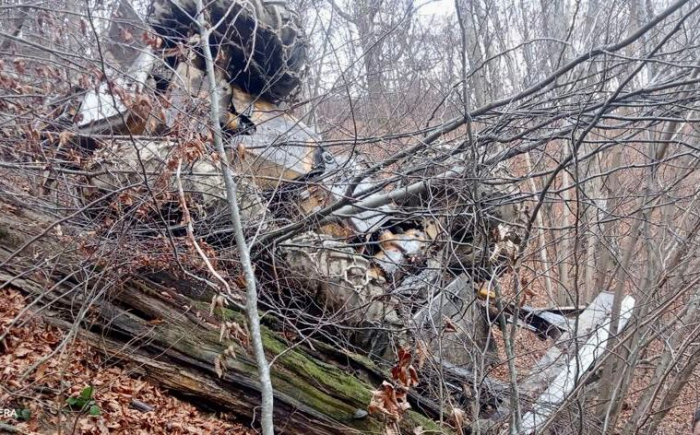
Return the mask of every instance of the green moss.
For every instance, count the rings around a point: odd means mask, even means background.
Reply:
[[[375,416],[370,416],[358,420],[353,417],[357,409],[365,409],[370,404],[372,387],[341,368],[312,358],[300,348],[292,348],[273,331],[263,325],[261,331],[263,342],[269,361],[280,355],[271,374],[274,389],[280,393],[288,396],[299,403],[364,433],[384,433],[385,423]],[[198,349],[199,355],[215,351],[211,346],[220,347],[222,352],[226,345],[218,346],[218,333],[210,330],[205,338],[201,336],[194,340],[187,339],[185,346]],[[409,431],[418,426],[422,426],[425,430],[443,433],[435,422],[414,411],[409,411],[401,425]],[[251,358],[229,359],[228,365],[256,377],[257,370]],[[226,320],[240,322],[246,322],[244,314],[228,308],[223,308],[216,314]],[[353,354],[347,356],[358,364],[367,367],[376,368],[375,364],[364,356]],[[208,304],[193,302],[200,310],[209,310]]]
[[[381,371],[376,364],[369,357],[355,353],[349,353],[347,354],[350,359],[364,367],[372,369],[377,372]]]
[[[436,422],[417,412],[409,410],[405,415],[401,425],[404,429],[411,430],[419,426],[423,428],[426,433],[447,434],[453,433],[453,431],[446,428],[441,428]]]
[[[381,369],[378,367],[376,363],[367,356],[347,351],[340,352],[351,362],[356,365],[370,370],[376,373],[382,373]],[[337,350],[332,348],[331,345],[321,342],[315,342],[314,345],[317,348],[322,350],[325,349],[334,352],[338,352]]]
[[[276,338],[273,332],[263,326],[262,333],[264,346],[267,352],[275,356],[283,353],[277,362],[287,370],[291,370],[315,383],[317,387],[322,387],[329,395],[344,399],[353,398],[359,404],[368,405],[371,397],[370,388],[359,380],[335,366],[312,359],[301,351],[297,349],[291,349],[284,343]]]
[[[263,325],[261,330],[264,347],[270,361],[278,355],[283,354],[275,363],[276,367],[273,373],[273,385],[282,392],[302,401],[307,405],[341,421],[351,419],[356,409],[367,407],[371,398],[370,387],[348,373],[333,365],[314,360],[299,349],[290,349],[289,345],[278,338],[276,334]],[[204,354],[208,351],[216,352],[219,347],[221,351],[227,346],[223,343],[218,347],[218,334],[214,331],[207,331],[206,336],[200,336],[195,340],[188,337],[180,340],[179,347],[195,350],[197,354]],[[216,314],[229,321],[246,322],[244,314],[224,307]],[[257,372],[256,368],[245,363],[243,359],[228,361],[229,365],[237,367],[251,373]],[[200,310],[209,309],[206,303],[193,302]]]
[[[366,433],[383,433],[384,423],[375,417],[369,417],[358,420],[353,417],[358,409],[365,409],[369,404],[371,397],[371,387],[338,367],[315,360],[299,349],[290,349],[288,345],[276,338],[273,332],[263,326],[262,332],[265,349],[273,357],[279,355],[284,352],[275,363],[275,368],[273,374],[273,387],[277,390],[322,413],[333,419]]]
[[[223,320],[228,321],[234,321],[239,323],[243,323],[247,322],[247,317],[243,313],[227,308],[220,308],[215,311],[217,316],[220,316]]]

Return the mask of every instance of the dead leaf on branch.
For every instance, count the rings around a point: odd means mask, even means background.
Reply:
[[[443,316],[444,326],[444,332],[447,333],[455,333],[459,330],[458,329],[457,325],[448,317],[447,316]]]
[[[240,160],[241,161],[245,161],[246,153],[246,148],[244,144],[243,143],[239,143],[237,147],[237,151],[238,157]]]
[[[224,373],[223,355],[217,355],[214,360],[214,369],[218,377],[221,378],[223,377]]]
[[[399,348],[398,353],[398,362],[391,370],[392,378],[405,388],[409,388],[418,385],[418,381],[417,372],[411,363],[412,361],[412,354],[403,348]]]
[[[216,308],[219,307],[223,310],[225,306],[229,305],[226,299],[223,294],[219,294],[212,297],[212,299],[210,307],[210,315],[214,315]]]
[[[182,148],[184,156],[188,163],[191,163],[198,159],[202,158],[204,155],[206,147],[204,143],[201,139],[196,138],[191,141],[188,141],[182,144]]]
[[[142,39],[146,44],[154,49],[158,49],[162,47],[163,43],[163,40],[159,37],[148,32],[144,31],[142,35]]]
[[[69,131],[65,130],[63,132],[59,133],[59,145],[62,146],[66,146],[70,144],[72,139],[75,137],[75,134]]]
[[[13,61],[14,67],[16,71],[20,74],[24,74],[26,72],[24,59],[20,58],[15,58]]]
[[[418,364],[418,368],[421,369],[423,368],[426,361],[429,356],[429,352],[428,347],[424,340],[417,340],[416,347],[416,353]]]
[[[232,357],[233,359],[237,359],[235,352],[235,345],[231,345],[223,352],[215,357],[214,362],[214,369],[218,377],[222,378],[226,370],[225,362],[227,357]]]
[[[246,327],[242,327],[238,322],[232,321],[221,322],[220,341],[233,339],[237,341],[244,347],[249,347],[250,343],[250,338],[249,333]]]
[[[466,419],[466,415],[465,411],[459,408],[453,408],[450,414],[449,422],[461,433]]]
[[[407,390],[402,387],[394,387],[391,383],[384,381],[381,386],[380,389],[372,392],[372,398],[368,410],[369,413],[380,413],[385,415],[390,418],[393,422],[397,422],[401,420],[403,412],[411,407],[407,400]]]

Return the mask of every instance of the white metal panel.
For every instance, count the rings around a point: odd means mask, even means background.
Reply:
[[[593,365],[596,359],[604,354],[609,336],[611,318],[609,314],[604,323],[599,327],[594,329],[589,339],[579,348],[579,353],[568,362],[551,382],[548,387],[536,400],[533,411],[523,415],[521,434],[537,433],[538,428],[546,422],[552,412],[556,410],[560,405],[573,390],[581,378]],[[618,332],[622,331],[631,317],[635,302],[634,297],[626,296],[622,302]]]

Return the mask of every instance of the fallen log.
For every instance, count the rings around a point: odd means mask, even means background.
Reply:
[[[210,314],[205,291],[193,291],[191,287],[203,284],[184,280],[173,274],[167,286],[146,277],[133,274],[113,281],[106,278],[109,266],[92,263],[80,253],[80,230],[54,217],[36,204],[21,204],[0,194],[0,287],[11,286],[30,297],[33,311],[43,313],[48,321],[67,329],[79,323],[81,338],[116,362],[133,368],[133,372],[203,407],[231,412],[243,420],[252,421],[260,401],[256,363],[244,340],[221,340],[221,322],[234,322],[245,325],[244,315],[236,308],[219,308],[214,316]],[[263,327],[265,348],[272,365],[272,378],[275,394],[275,423],[279,433],[331,434],[344,433],[378,433],[384,430],[385,422],[377,415],[363,415],[374,390],[381,382],[381,373],[367,360],[339,349],[335,352],[324,352],[323,360],[314,355],[321,347],[311,350],[302,342],[292,343],[269,327]],[[426,414],[430,415],[430,403],[424,400],[419,404],[414,400],[416,411],[408,411],[400,423],[409,434],[419,425],[427,430],[439,428]],[[182,293],[203,295],[199,300]],[[170,283],[179,281],[180,285],[173,289]]]

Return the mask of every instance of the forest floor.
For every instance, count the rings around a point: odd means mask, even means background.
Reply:
[[[13,320],[26,306],[26,301],[19,292],[9,289],[0,290],[0,336],[10,330],[0,346],[0,433],[41,434],[124,435],[179,434],[206,435],[211,434],[248,435],[256,433],[225,414],[213,414],[204,412],[140,378],[131,375],[132,370],[104,357],[79,340],[44,322],[40,316],[27,313],[20,317],[20,322],[12,324]],[[8,418],[3,414],[3,410],[16,410],[17,416]],[[144,405],[153,410],[145,412]]]

